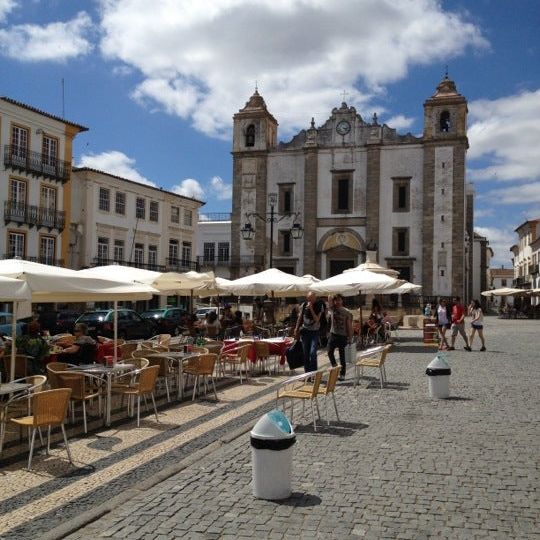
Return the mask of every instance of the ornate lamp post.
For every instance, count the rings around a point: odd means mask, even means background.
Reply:
[[[293,215],[294,219],[290,232],[293,239],[299,239],[303,237],[304,230],[301,224],[297,221],[300,214],[300,212],[279,214],[275,209],[277,204],[278,197],[277,193],[270,193],[268,196],[268,203],[270,211],[262,215],[256,212],[246,213],[247,221],[244,226],[240,231],[244,240],[253,240],[256,231],[251,222],[251,218],[256,218],[266,223],[270,223],[270,243],[269,268],[273,268],[273,254],[274,232],[274,224],[278,223],[284,219]]]

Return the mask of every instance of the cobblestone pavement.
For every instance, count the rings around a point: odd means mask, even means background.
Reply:
[[[110,538],[166,540],[172,538],[400,538],[407,539],[440,538],[539,539],[538,461],[540,456],[539,417],[539,370],[540,322],[486,319],[487,353],[457,350],[450,353],[452,398],[448,400],[429,400],[424,372],[435,351],[410,338],[414,333],[401,334],[402,340],[387,358],[388,386],[381,390],[377,380],[364,380],[359,387],[352,386],[351,375],[340,385],[337,399],[342,419],[314,433],[308,418],[299,420],[293,466],[293,496],[275,503],[252,498],[249,436],[243,435],[192,466],[167,479],[71,535],[72,540]]]

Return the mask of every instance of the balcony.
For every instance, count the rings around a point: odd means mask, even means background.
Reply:
[[[193,270],[195,271],[199,271],[199,267],[198,262],[186,259],[176,258],[166,258],[166,267],[167,271],[185,272]]]
[[[47,265],[60,267],[64,267],[64,259],[57,259],[49,257],[43,256],[36,257],[28,256],[24,256],[17,253],[8,253],[3,255],[2,259],[19,259],[31,262],[34,262]]]
[[[90,265],[93,267],[100,266],[115,265],[114,264],[148,270],[159,272],[165,272],[165,266],[156,264],[128,261],[121,260],[96,257],[93,260]]]
[[[530,280],[529,276],[521,276],[514,279],[513,282],[514,287],[521,288],[526,288],[530,287]]]
[[[200,268],[203,269],[212,269],[220,267],[250,267],[248,266],[261,267],[264,265],[264,256],[242,256],[234,262],[234,266],[231,258],[226,260],[218,258],[209,259],[203,256],[199,256],[197,261]]]
[[[39,228],[44,227],[50,230],[55,229],[62,231],[65,226],[65,212],[61,211],[52,210],[48,208],[29,205],[8,200],[4,202],[4,221],[7,225],[9,223],[26,224],[31,227],[35,226]]]
[[[534,276],[537,276],[540,272],[540,265],[537,264],[529,268],[529,273]]]
[[[5,167],[15,171],[22,172],[35,176],[40,176],[64,183],[69,180],[71,169],[71,163],[52,158],[48,155],[27,150],[25,147],[20,147],[12,145],[4,145],[4,163]]]

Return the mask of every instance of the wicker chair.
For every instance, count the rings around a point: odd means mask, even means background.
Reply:
[[[29,357],[20,353],[15,356],[15,379],[25,378],[28,374],[27,363]],[[8,353],[3,357],[6,380],[9,380],[11,372],[11,355]]]
[[[3,444],[5,436],[6,425],[10,417],[30,414],[31,397],[33,393],[41,391],[47,380],[47,377],[43,375],[35,375],[13,380],[12,383],[18,383],[29,384],[30,386],[22,392],[18,392],[6,401],[0,403],[0,456],[3,449]]]
[[[246,377],[246,381],[248,380],[249,364],[248,365],[249,360],[247,355],[251,345],[248,344],[239,346],[236,350],[226,350],[221,352],[219,358],[219,370],[223,376],[224,375],[226,366],[229,365],[232,372],[233,367],[237,367],[240,379],[240,383],[242,384],[242,368],[244,369]]]
[[[102,410],[101,403],[101,399],[103,392],[103,379],[94,375],[87,373],[75,373],[68,371],[56,372],[61,388],[70,388],[72,391],[70,399],[73,403],[71,407],[72,423],[75,423],[75,403],[80,402],[82,405],[84,432],[87,433],[87,425],[86,402],[98,397],[98,410],[100,415]]]
[[[194,377],[194,381],[192,401],[194,401],[198,391],[201,377],[204,385],[205,393],[207,393],[208,387],[208,376],[210,380],[216,400],[218,400],[214,379],[214,371],[218,356],[217,354],[209,353],[208,354],[204,354],[188,359],[184,368],[184,373]]]
[[[51,362],[46,365],[47,373],[47,377],[49,386],[51,389],[62,388],[61,383],[57,375],[58,372],[65,371],[68,367],[68,363],[58,362]]]
[[[154,354],[148,357],[149,365],[152,366],[159,366],[159,371],[158,378],[163,378],[165,385],[167,400],[170,403],[169,379],[173,374],[170,364],[169,358],[166,355]]]
[[[113,386],[113,392],[119,393],[130,398],[128,401],[128,413],[132,417],[134,404],[134,398],[137,397],[137,427],[140,427],[140,402],[141,396],[151,395],[151,396],[157,423],[159,420],[154,395],[157,378],[159,374],[159,366],[149,366],[136,373],[137,379],[129,388],[115,389]]]
[[[42,427],[48,427],[47,448],[48,455],[50,448],[50,435],[51,427],[60,426],[62,431],[69,462],[73,464],[64,425],[66,414],[71,393],[71,389],[67,388],[61,388],[35,393],[32,397],[32,415],[19,418],[13,418],[9,420],[15,424],[22,427],[32,428],[29,457],[27,469],[30,470],[31,466],[36,432]]]
[[[379,369],[380,377],[380,382],[381,390],[386,382],[385,360],[388,353],[391,348],[391,345],[387,345],[381,348],[376,348],[371,356],[369,350],[364,352],[364,357],[359,360],[355,363],[355,385],[358,385],[360,376],[363,376],[363,368],[374,368]]]
[[[270,359],[270,348],[268,343],[263,342],[259,341],[255,341],[254,344],[256,355],[256,361],[260,362],[261,372],[267,370],[270,375],[271,372],[269,365]],[[274,370],[275,372],[275,365]]]
[[[133,352],[137,350],[138,346],[138,343],[125,343],[119,346],[120,350],[120,356],[121,360],[131,358]]]
[[[325,412],[328,425],[330,424],[328,413],[328,396],[332,397],[337,419],[339,422],[339,415],[335,398],[335,391],[341,368],[339,365],[328,370],[324,375],[326,378],[326,382],[321,382],[318,389],[318,396],[324,396],[325,400]],[[313,384],[303,384],[298,390],[310,393],[313,391]]]

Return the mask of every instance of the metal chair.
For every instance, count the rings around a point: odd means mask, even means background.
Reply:
[[[205,393],[207,392],[207,379],[210,378],[210,380],[216,400],[218,400],[214,379],[214,371],[218,356],[217,354],[210,353],[206,354],[203,354],[189,359],[184,367],[184,373],[190,375],[194,376],[194,381],[192,401],[194,401],[198,391],[201,377],[204,385]]]
[[[392,345],[387,345],[383,347],[378,347],[371,351],[369,350],[365,351],[360,359],[355,364],[355,386],[358,385],[360,376],[363,376],[363,368],[375,368],[379,369],[380,375],[380,382],[381,390],[386,382],[385,359]]]

